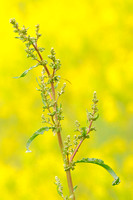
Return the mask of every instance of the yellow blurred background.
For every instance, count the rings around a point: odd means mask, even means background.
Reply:
[[[113,168],[120,177],[121,181],[120,185],[114,187],[111,185],[113,180],[111,176],[103,169],[97,166],[89,164],[79,164],[73,173],[73,179],[74,185],[78,185],[76,196],[76,200],[133,200],[133,194],[133,94],[133,0],[84,0],[80,1],[42,0],[7,0],[1,1],[0,12],[1,25],[0,32],[0,137],[0,200],[36,200],[45,199],[56,200],[60,199],[57,193],[53,178],[57,175],[63,184],[65,193],[68,193],[65,174],[63,170],[63,165],[56,137],[50,132],[36,138],[31,147],[33,153],[25,154],[25,145],[28,138],[38,129],[42,126],[41,122],[42,106],[40,95],[36,90],[37,84],[35,79],[40,73],[40,69],[35,69],[28,73],[26,77],[18,80],[11,78],[19,75],[25,70],[34,65],[36,62],[26,58],[25,48],[22,42],[14,38],[15,34],[12,27],[9,23],[9,18],[16,18],[20,25],[30,26],[29,33],[34,35],[34,26],[39,23],[42,36],[40,40],[40,46],[45,47],[46,50],[42,56],[46,59],[51,47],[54,47],[57,54],[57,58],[61,59],[62,66],[60,73],[62,77],[71,81],[72,85],[67,83],[66,91],[61,100],[62,100],[65,119],[62,124],[63,128],[63,139],[67,134],[74,135],[74,124],[75,120],[79,120],[82,126],[86,126],[86,109],[90,108],[93,91],[96,90],[99,100],[99,109],[100,117],[95,124],[97,131],[92,133],[91,138],[83,144],[75,159],[79,159],[83,157],[94,157],[102,159]]]

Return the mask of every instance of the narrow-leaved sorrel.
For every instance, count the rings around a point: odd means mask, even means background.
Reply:
[[[112,169],[112,168],[105,164],[103,160],[95,158],[83,158],[79,160],[75,160],[75,156],[85,140],[90,138],[90,132],[97,130],[93,126],[94,121],[96,121],[99,117],[97,105],[98,101],[97,97],[96,92],[94,92],[92,102],[93,102],[91,111],[87,111],[87,125],[82,128],[77,120],[75,123],[77,135],[74,135],[73,142],[71,139],[69,134],[63,143],[61,132],[62,132],[61,120],[65,119],[62,113],[62,106],[59,102],[59,98],[64,92],[66,86],[65,82],[59,92],[58,83],[59,85],[61,77],[57,73],[61,66],[60,60],[55,57],[55,51],[52,47],[49,55],[48,56],[50,62],[48,66],[48,61],[43,59],[42,53],[45,49],[38,46],[38,40],[41,35],[39,32],[39,25],[36,25],[36,37],[32,37],[27,33],[27,29],[24,25],[21,29],[15,19],[11,19],[10,22],[13,26],[14,32],[18,34],[17,38],[21,40],[25,43],[27,56],[31,58],[37,62],[36,64],[25,71],[19,76],[13,78],[20,78],[26,76],[28,72],[34,68],[38,67],[42,67],[42,72],[40,76],[37,80],[37,83],[39,88],[37,89],[40,93],[42,98],[43,108],[42,121],[45,125],[40,128],[31,136],[27,142],[26,146],[27,150],[26,152],[32,152],[29,148],[32,141],[39,135],[41,135],[46,131],[52,130],[53,133],[57,135],[58,142],[64,163],[64,169],[66,173],[67,180],[69,191],[69,195],[64,195],[63,191],[63,187],[60,180],[56,175],[55,179],[55,183],[57,187],[58,194],[65,200],[69,200],[70,199],[75,200],[75,192],[77,185],[74,188],[72,180],[71,173],[75,168],[78,163],[90,163],[99,165],[105,169],[111,174],[114,179],[112,186],[116,185],[120,183],[120,179],[119,178]]]

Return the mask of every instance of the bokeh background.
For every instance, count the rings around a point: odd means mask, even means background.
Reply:
[[[85,142],[75,158],[79,159],[85,157],[96,157],[102,159],[113,168],[120,177],[121,181],[120,185],[114,187],[111,185],[113,180],[111,176],[102,168],[91,164],[79,164],[73,174],[73,179],[74,185],[79,185],[76,194],[77,200],[120,200],[133,200],[133,94],[133,1],[131,0],[85,0],[79,1],[49,0],[6,0],[1,2],[0,11],[1,26],[0,31],[0,142],[0,200],[22,200],[59,199],[54,182],[54,178],[57,174],[63,184],[65,195],[68,192],[65,175],[56,136],[49,132],[35,139],[31,147],[33,153],[25,154],[25,144],[30,135],[42,126],[41,122],[42,104],[39,92],[36,91],[37,84],[35,80],[37,76],[41,73],[41,69],[32,70],[26,77],[18,80],[11,78],[14,76],[20,75],[22,72],[35,64],[35,62],[26,58],[26,54],[24,50],[24,45],[21,41],[14,39],[15,34],[12,27],[9,23],[9,19],[14,17],[19,22],[20,26],[24,25],[29,28],[29,34],[34,35],[34,26],[39,23],[40,24],[42,36],[40,40],[40,46],[47,48],[43,55],[45,59],[49,53],[51,47],[54,47],[57,53],[57,57],[60,58],[62,65],[60,72],[62,78],[70,80],[72,84],[67,83],[66,91],[61,100],[63,107],[65,119],[62,124],[63,128],[63,139],[67,134],[74,135],[74,123],[76,119],[79,120],[82,126],[86,126],[86,109],[90,109],[91,105],[92,94],[96,89],[99,100],[99,109],[100,117],[95,124],[97,131],[92,133],[90,139]]]

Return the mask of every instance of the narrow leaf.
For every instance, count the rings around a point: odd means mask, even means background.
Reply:
[[[114,181],[112,183],[113,187],[115,185],[118,185],[120,183],[120,179],[119,178],[113,170],[112,168],[105,164],[103,160],[94,158],[84,158],[75,162],[76,163],[90,163],[99,165],[107,170],[114,179]]]
[[[76,188],[77,190],[78,185],[76,185],[77,186],[74,186],[73,190],[75,193]]]
[[[41,86],[36,76],[36,81],[38,84],[40,88]]]
[[[39,64],[36,65],[31,67],[27,70],[24,71],[21,75],[17,77],[12,77],[15,78],[21,78],[25,76],[28,72],[34,68],[39,66]]]
[[[93,121],[96,121],[99,117],[99,112],[94,118],[93,116]]]
[[[47,131],[52,127],[43,127],[41,128],[34,133],[28,140],[26,144],[26,147],[27,151],[25,152],[31,152],[29,149],[29,147],[32,142],[38,135],[41,135],[45,132],[43,131]]]

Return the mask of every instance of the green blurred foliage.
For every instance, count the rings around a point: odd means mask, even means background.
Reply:
[[[93,91],[96,90],[99,98],[99,109],[100,117],[96,123],[97,132],[93,133],[90,139],[84,142],[80,151],[76,156],[77,160],[83,157],[97,157],[102,159],[111,166],[121,178],[121,184],[115,187],[111,187],[112,179],[102,168],[89,164],[79,164],[73,174],[73,179],[74,185],[78,184],[78,188],[76,192],[77,200],[102,200],[106,199],[111,200],[133,200],[133,136],[133,97],[132,93],[133,85],[133,1],[129,0],[93,0],[72,1],[50,0],[17,0],[9,1],[1,1],[0,12],[1,21],[0,38],[0,53],[1,57],[0,62],[0,200],[10,200],[59,199],[54,182],[54,178],[57,174],[67,189],[66,179],[62,164],[63,165],[56,137],[50,132],[42,136],[38,137],[32,145],[32,154],[25,154],[25,145],[27,140],[35,131],[41,127],[42,102],[39,94],[35,89],[37,86],[35,79],[40,73],[42,69],[36,69],[31,72],[24,78],[17,80],[11,78],[21,74],[22,72],[35,64],[35,62],[27,59],[23,43],[15,39],[12,27],[9,23],[9,19],[15,17],[20,24],[30,28],[30,34],[34,34],[34,25],[40,24],[42,36],[40,40],[40,45],[45,47],[44,58],[48,55],[51,47],[53,46],[57,53],[57,57],[61,59],[62,67],[60,71],[62,78],[70,80],[72,84],[67,83],[66,91],[62,99],[65,119],[62,124],[63,128],[63,139],[68,134],[74,135],[74,123],[77,118],[84,127],[86,120],[86,109],[90,108]]]

